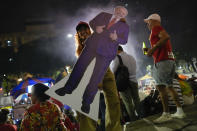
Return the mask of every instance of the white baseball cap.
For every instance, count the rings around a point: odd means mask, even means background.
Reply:
[[[156,20],[160,22],[161,22],[161,17],[159,15],[155,13],[156,14],[151,14],[148,18],[144,19],[144,23],[145,21],[147,24],[148,20]]]

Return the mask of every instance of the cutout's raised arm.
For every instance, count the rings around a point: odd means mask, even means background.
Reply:
[[[99,14],[89,22],[90,27],[91,27],[94,32],[96,31],[96,26],[100,26],[99,25],[98,21],[102,20],[103,16],[103,15],[106,13],[102,12]]]

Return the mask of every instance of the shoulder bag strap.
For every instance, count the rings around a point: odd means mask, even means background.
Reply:
[[[123,63],[122,59],[120,55],[117,55],[117,56],[119,60],[120,65],[123,65]]]

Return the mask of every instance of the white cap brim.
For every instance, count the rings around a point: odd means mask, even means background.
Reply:
[[[147,23],[149,23],[147,22],[151,19],[144,19],[144,22]]]

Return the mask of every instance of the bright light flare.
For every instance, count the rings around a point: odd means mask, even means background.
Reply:
[[[73,36],[73,35],[69,33],[68,35],[67,33],[67,38],[72,38]]]
[[[18,82],[20,82],[24,79],[20,78],[19,77]]]

